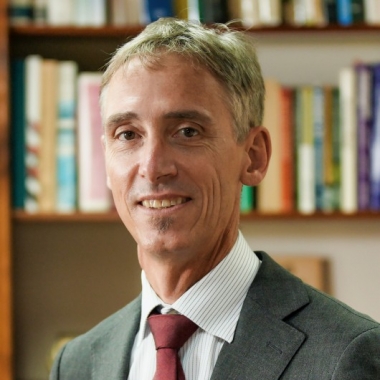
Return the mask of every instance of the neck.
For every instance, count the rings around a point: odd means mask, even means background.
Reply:
[[[233,234],[228,234],[227,238],[221,237],[218,241],[212,248],[207,250],[203,249],[199,252],[193,251],[190,255],[182,252],[164,252],[156,253],[147,252],[138,247],[138,252],[140,264],[145,273],[148,280],[153,289],[160,298],[167,304],[172,304],[177,300],[189,289],[220,263],[227,255],[233,247],[237,237],[237,231]],[[192,257],[192,260],[183,260],[183,257]]]

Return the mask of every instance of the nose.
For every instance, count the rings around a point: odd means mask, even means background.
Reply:
[[[171,178],[177,174],[177,168],[175,162],[176,157],[168,142],[158,139],[151,138],[144,141],[144,145],[140,151],[139,175],[143,177],[152,183],[156,183]]]

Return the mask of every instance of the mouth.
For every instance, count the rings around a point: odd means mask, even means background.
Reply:
[[[163,209],[172,207],[180,205],[190,201],[190,198],[180,197],[175,197],[177,198],[163,199],[154,199],[144,200],[139,204],[146,208],[153,209]]]

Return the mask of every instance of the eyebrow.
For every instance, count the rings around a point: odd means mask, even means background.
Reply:
[[[177,110],[179,111],[174,111],[164,114],[164,119],[190,120],[197,121],[204,123],[211,123],[211,117],[204,113],[194,110]],[[123,123],[127,122],[131,120],[139,120],[138,114],[133,112],[121,112],[123,113],[118,113],[110,116],[105,124],[106,128],[111,129]]]
[[[140,119],[139,118],[137,114],[133,112],[126,112],[122,113],[118,113],[110,116],[107,121],[106,120],[105,126],[107,129],[111,129],[117,126],[130,120]]]

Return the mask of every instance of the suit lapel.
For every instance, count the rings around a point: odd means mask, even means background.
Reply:
[[[92,345],[92,356],[93,380],[102,380],[106,379],[119,380],[124,380],[128,377],[132,347],[137,333],[138,332],[141,312],[141,295],[125,308],[118,316],[119,321],[115,323],[111,330],[104,335],[99,337]]]
[[[282,320],[307,304],[309,299],[302,282],[284,270],[264,253],[258,252],[257,254],[262,261],[260,269],[250,288],[243,306],[233,342],[224,345],[220,354],[212,376],[212,380],[252,379],[269,380],[278,380],[284,370],[305,339],[304,334]]]

